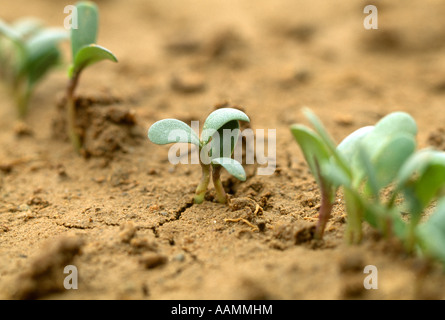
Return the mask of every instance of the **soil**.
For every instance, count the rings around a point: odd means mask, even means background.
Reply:
[[[31,103],[30,112],[24,123],[17,121],[13,103],[5,87],[0,89],[0,299],[444,299],[445,275],[439,266],[426,266],[420,259],[404,254],[397,242],[383,239],[366,224],[362,244],[349,246],[344,239],[346,217],[340,193],[322,241],[314,241],[312,237],[320,203],[317,187],[289,130],[291,123],[307,123],[300,109],[308,106],[320,117],[335,140],[339,141],[356,128],[374,123],[388,113],[398,110],[409,112],[419,125],[418,145],[444,148],[443,108],[445,101],[445,2],[437,0],[373,1],[379,11],[378,30],[364,30],[364,3],[351,1],[244,0],[240,1],[136,0],[97,0],[101,15],[99,44],[111,49],[119,59],[119,63],[102,62],[83,73],[77,93],[86,101],[82,120],[87,152],[77,155],[60,130],[60,104],[66,85],[66,68],[70,58],[68,44],[64,44],[65,64],[53,72],[38,86]],[[249,170],[247,182],[239,183],[224,173],[223,181],[231,200],[230,206],[215,203],[212,185],[203,204],[193,204],[193,194],[200,177],[200,165],[171,165],[167,160],[168,146],[153,145],[145,136],[150,125],[163,118],[203,121],[214,108],[222,105],[241,106],[250,117],[252,129],[276,129],[277,145],[276,171],[270,176],[260,176]],[[35,16],[54,26],[63,26],[63,8],[69,1],[40,0],[32,1],[17,0],[0,4],[1,19],[9,21],[25,16]],[[78,290],[64,290],[64,268],[67,264],[77,267],[79,277]],[[378,270],[378,290],[363,287],[365,265],[375,265]]]

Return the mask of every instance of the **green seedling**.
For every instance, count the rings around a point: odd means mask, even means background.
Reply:
[[[77,28],[71,28],[71,39],[72,63],[69,68],[69,80],[66,92],[67,108],[67,112],[68,134],[73,145],[76,151],[79,152],[82,146],[82,142],[76,124],[76,115],[75,98],[74,93],[79,81],[80,76],[83,70],[96,63],[105,60],[109,60],[117,63],[117,59],[113,53],[107,49],[96,44],[98,31],[99,15],[97,6],[94,2],[86,1],[76,3],[77,15]]]
[[[382,197],[383,191],[393,184],[402,166],[414,152],[416,148],[417,125],[411,116],[403,112],[393,112],[382,119],[374,126],[369,126],[360,129],[344,139],[337,148],[338,153],[350,165],[348,172],[350,180],[341,182],[333,179],[339,185],[343,186],[345,194],[346,207],[351,220],[348,230],[348,236],[352,242],[359,242],[361,238],[361,222],[362,218],[375,227],[379,228],[383,233],[388,234],[393,231],[400,234],[404,232],[399,215],[392,200],[387,205]],[[328,173],[336,170],[335,165],[326,169]],[[394,230],[389,230],[391,225]]]
[[[416,151],[416,142],[417,126],[414,120],[409,114],[402,112],[393,112],[382,119],[374,126],[369,126],[358,129],[348,136],[336,147],[333,142],[315,115],[307,109],[306,114],[316,131],[314,131],[302,125],[292,125],[291,130],[302,150],[308,164],[320,188],[322,200],[316,234],[319,237],[323,235],[323,229],[329,216],[335,194],[340,186],[343,190],[348,221],[346,235],[349,242],[360,242],[362,235],[362,221],[364,220],[385,235],[398,237],[405,245],[408,252],[415,252],[417,248],[427,256],[441,261],[445,264],[445,196],[445,152],[427,149]],[[438,202],[431,218],[421,224],[420,220],[425,210],[433,205],[434,201]],[[410,219],[406,223],[401,217],[401,212],[408,213]]]
[[[18,116],[23,119],[26,116],[30,99],[37,85],[49,72],[53,68],[59,63],[61,56],[58,46],[61,41],[68,39],[68,34],[64,29],[54,28],[45,28],[39,21],[32,19],[23,19],[9,25],[0,19],[0,62],[1,66],[0,75],[10,86],[12,94],[15,100]]]
[[[321,205],[319,211],[319,218],[315,233],[315,239],[322,239],[326,224],[330,217],[332,208],[335,200],[335,196],[336,188],[325,177],[321,171],[321,167],[330,161],[332,153],[316,132],[302,125],[293,125],[291,128],[294,138],[296,139],[302,150],[305,158],[313,175],[319,187],[321,196]]]
[[[204,122],[202,133],[200,139],[189,125],[179,120],[173,119],[166,119],[158,121],[151,126],[148,132],[148,137],[153,143],[161,145],[173,143],[188,143],[196,146],[199,151],[199,160],[202,170],[202,176],[195,193],[194,202],[199,203],[203,202],[211,177],[216,191],[216,198],[219,203],[227,203],[227,197],[220,178],[221,170],[223,167],[232,175],[236,178],[242,181],[246,181],[246,174],[241,164],[237,161],[231,158],[238,139],[240,125],[238,121],[244,121],[249,122],[250,120],[246,114],[239,110],[231,108],[221,108],[211,113]]]
[[[444,195],[445,187],[445,153],[440,151],[425,149],[417,152],[411,157],[408,160],[398,173],[397,182],[394,199],[399,192],[404,197],[406,205],[404,209],[410,213],[410,221],[407,230],[407,246],[408,250],[413,250],[417,242],[416,233],[416,229],[425,210],[434,200],[439,199]],[[438,204],[437,209],[438,214],[443,216],[442,209]]]
[[[445,239],[445,200],[443,197],[438,203],[435,210],[427,221],[419,226],[416,230],[415,236],[418,241],[420,248],[427,258],[438,260],[445,266],[445,245],[444,247]]]
[[[377,218],[379,212],[386,212],[392,210],[384,210],[378,201],[381,191],[393,182],[400,167],[415,150],[415,135],[417,131],[415,123],[410,116],[405,113],[399,112],[391,114],[384,118],[375,126],[370,126],[359,129],[347,137],[337,146],[329,136],[318,118],[307,109],[306,115],[315,129],[315,132],[303,125],[292,125],[291,130],[299,145],[319,186],[322,199],[318,223],[315,235],[317,239],[322,237],[324,228],[329,217],[336,192],[339,187],[343,187],[348,219],[347,237],[350,242],[359,242],[361,238],[361,223],[364,218],[370,221],[375,225],[389,217]]]

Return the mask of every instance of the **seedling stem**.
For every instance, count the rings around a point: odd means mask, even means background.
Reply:
[[[225,204],[227,201],[227,197],[220,178],[222,166],[218,165],[214,165],[213,167],[212,174],[213,183],[215,188],[217,201],[220,203]]]
[[[81,139],[76,124],[76,103],[74,93],[78,83],[80,75],[80,73],[74,73],[72,77],[69,80],[66,94],[67,104],[67,108],[68,115],[67,119],[68,125],[68,132],[70,140],[74,147],[76,152],[79,153],[82,145]]]
[[[202,203],[204,200],[205,195],[210,181],[210,165],[206,165],[201,162],[202,174],[202,176],[195,193],[194,202],[198,204]]]

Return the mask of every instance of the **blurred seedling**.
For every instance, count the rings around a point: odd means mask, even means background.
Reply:
[[[202,170],[202,176],[200,182],[197,187],[194,198],[194,203],[203,203],[211,176],[216,192],[216,198],[219,203],[227,203],[227,197],[220,178],[222,168],[224,168],[233,176],[241,181],[246,181],[246,174],[241,164],[236,160],[231,158],[239,136],[240,121],[250,122],[249,117],[242,111],[232,108],[222,108],[214,111],[208,116],[204,123],[202,133],[200,139],[189,125],[179,120],[173,119],[166,119],[158,121],[151,126],[148,132],[148,137],[153,143],[161,145],[173,143],[188,143],[196,146],[199,151],[199,160]]]
[[[421,251],[424,255],[440,260],[445,264],[445,197],[445,152],[428,149],[416,151],[416,142],[417,126],[414,120],[409,114],[402,112],[394,112],[384,117],[374,126],[368,126],[358,129],[348,136],[337,146],[329,136],[318,118],[310,111],[306,109],[306,116],[314,127],[315,131],[301,124],[292,125],[291,129],[320,188],[322,203],[315,237],[322,238],[325,225],[329,218],[337,189],[343,188],[348,223],[346,236],[349,242],[358,243],[362,237],[362,221],[364,220],[386,236],[395,236],[401,240],[408,252]],[[433,205],[434,201],[438,202],[431,217],[425,223],[419,223],[426,209]],[[401,216],[402,211],[407,213],[409,218],[407,223]]]
[[[321,122],[310,110],[306,110],[305,114],[315,129],[314,131],[304,125],[298,124],[291,126],[291,130],[300,147],[319,186],[322,199],[316,233],[316,238],[322,238],[325,226],[329,218],[335,199],[336,192],[339,187],[343,188],[348,221],[347,234],[348,241],[358,243],[362,237],[362,229],[361,225],[364,218],[375,226],[383,220],[389,219],[387,216],[383,218],[376,212],[383,211],[387,214],[391,211],[389,207],[383,210],[379,201],[382,191],[394,181],[401,166],[415,150],[415,137],[417,130],[415,122],[408,114],[401,112],[395,112],[385,117],[375,126],[367,126],[359,129],[348,136],[337,146],[324,128]]]
[[[58,65],[62,56],[58,46],[61,41],[68,39],[69,35],[63,28],[52,28],[44,27],[40,21],[30,18],[19,20],[9,25],[0,19],[0,75],[9,86],[16,105],[17,113],[20,118],[24,118],[28,112],[29,103],[36,86],[41,82],[51,69]]]
[[[105,60],[109,60],[117,63],[117,59],[113,53],[107,49],[96,44],[98,30],[99,18],[98,7],[94,2],[86,1],[76,3],[77,17],[77,28],[71,28],[71,40],[72,62],[68,71],[69,80],[66,92],[68,134],[73,145],[78,153],[82,147],[81,135],[76,124],[76,101],[74,93],[78,85],[80,76],[83,70],[96,63]]]

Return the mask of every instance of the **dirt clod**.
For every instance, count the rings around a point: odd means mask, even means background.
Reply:
[[[12,296],[13,299],[38,299],[55,292],[59,292],[64,290],[63,281],[66,276],[63,271],[65,267],[72,264],[75,257],[81,253],[83,242],[80,238],[72,238],[64,237],[55,241],[51,241],[41,250],[40,254],[31,261],[28,269],[18,276],[16,283],[16,289]]]
[[[167,263],[168,260],[166,256],[160,254],[154,253],[148,253],[139,258],[139,262],[144,268],[148,269],[152,269],[163,265]]]
[[[120,227],[121,231],[119,234],[119,236],[122,242],[126,243],[130,243],[130,242],[134,237],[136,234],[136,229],[133,222],[127,222]]]
[[[117,151],[127,152],[129,147],[136,144],[138,139],[142,135],[138,130],[134,111],[128,107],[118,98],[107,96],[93,98],[89,97],[80,97],[76,99],[77,121],[76,125],[80,133],[81,140],[83,145],[81,152],[84,157],[98,157],[112,159]],[[58,114],[53,120],[52,126],[54,138],[68,141],[65,110],[66,106],[64,98],[59,102],[58,109]]]

